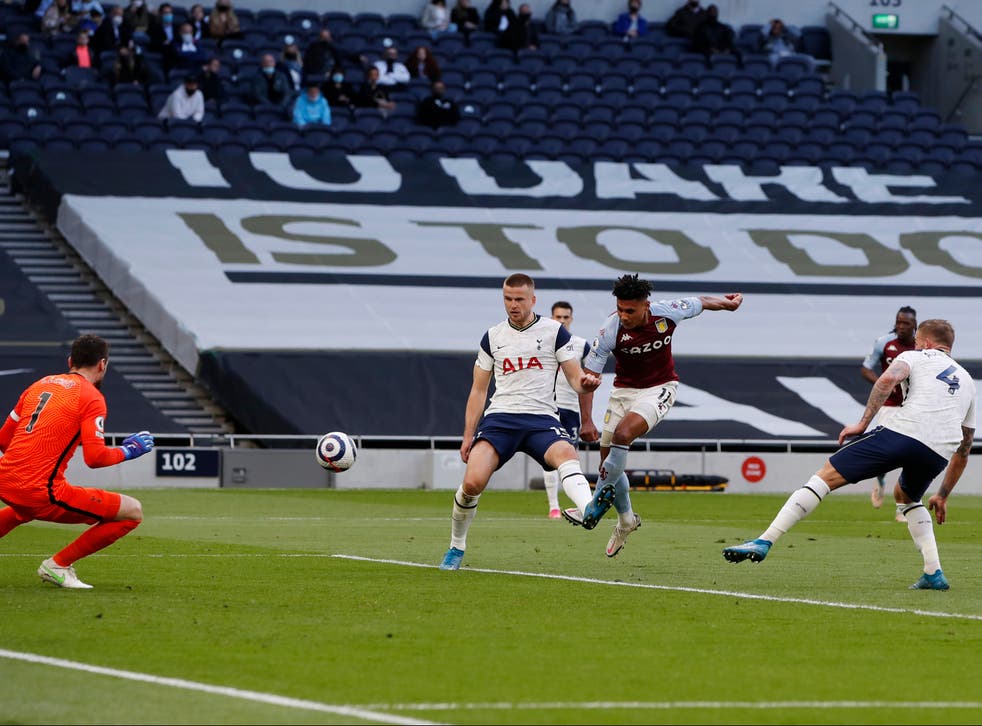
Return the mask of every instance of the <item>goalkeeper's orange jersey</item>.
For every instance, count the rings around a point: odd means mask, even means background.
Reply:
[[[95,468],[121,463],[124,458],[123,449],[105,446],[104,425],[107,409],[104,397],[98,389],[82,375],[74,372],[47,376],[37,381],[24,391],[0,430],[0,494],[6,489],[44,487],[64,482],[64,471],[81,442],[86,465]]]

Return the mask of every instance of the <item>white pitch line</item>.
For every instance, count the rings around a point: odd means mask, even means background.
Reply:
[[[389,724],[430,725],[436,722],[393,715],[355,706],[334,705],[313,701],[230,687],[211,685],[183,679],[156,676],[149,674],[103,667],[74,661],[28,653],[0,649],[0,658],[50,666],[54,667],[199,692],[289,708],[326,713]]]
[[[358,707],[399,711],[513,710],[551,710],[566,709],[589,710],[660,710],[693,709],[720,710],[745,709],[761,710],[774,709],[878,709],[889,708],[912,709],[982,709],[982,701],[955,701],[943,702],[933,701],[911,702],[879,701],[669,701],[662,702],[626,701],[615,702],[476,703],[401,703],[364,705]]]
[[[802,604],[849,610],[861,610],[932,617],[982,621],[982,615],[953,613],[907,608],[890,607],[802,598],[775,596],[747,592],[720,590],[716,589],[623,582],[556,574],[468,567],[460,572],[477,572],[491,574],[508,575],[622,587],[733,597],[774,602]],[[403,566],[436,569],[437,565],[351,555],[335,554],[335,558]]]

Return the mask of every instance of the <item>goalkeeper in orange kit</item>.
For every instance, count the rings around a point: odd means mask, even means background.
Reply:
[[[96,335],[82,335],[73,342],[68,363],[70,372],[43,377],[24,391],[0,430],[0,500],[8,506],[0,510],[0,538],[19,525],[34,520],[72,524],[83,523],[92,525],[69,545],[41,563],[37,573],[42,579],[64,588],[85,589],[92,587],[77,578],[73,565],[78,560],[108,546],[137,527],[142,520],[142,506],[136,498],[105,490],[74,486],[65,479],[65,468],[81,442],[86,465],[93,468],[109,466],[140,456],[152,450],[154,443],[152,435],[145,431],[126,437],[120,447],[107,447],[104,438],[104,427],[107,410],[105,399],[99,390],[108,366],[109,343]]]

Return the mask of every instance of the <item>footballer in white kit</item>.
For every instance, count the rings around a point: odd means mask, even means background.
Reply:
[[[593,394],[580,395],[570,385],[563,371],[558,372],[556,378],[555,395],[561,426],[568,433],[573,444],[577,444],[581,437],[584,441],[591,442],[597,440],[598,434],[592,420]],[[559,472],[543,470],[543,481],[548,503],[548,518],[556,520],[562,519],[558,493],[559,489]],[[571,331],[573,319],[573,306],[567,301],[561,300],[553,303],[551,309],[552,319],[560,323],[567,331]],[[585,339],[571,333],[572,346],[581,365],[592,348]]]
[[[924,559],[924,571],[910,589],[948,590],[950,586],[942,571],[930,513],[921,501],[934,478],[944,470],[945,476],[937,493],[928,500],[940,525],[945,521],[947,499],[966,467],[976,427],[976,385],[965,369],[950,357],[955,333],[949,322],[932,318],[919,324],[915,337],[916,350],[900,353],[875,383],[860,421],[841,429],[839,443],[855,435],[859,437],[839,449],[805,485],[794,492],[768,528],[757,539],[723,549],[724,558],[732,562],[763,560],[776,540],[816,508],[831,490],[900,468],[899,493],[911,537]],[[884,425],[865,431],[898,383],[903,387],[904,399],[902,404]]]
[[[600,377],[583,371],[571,344],[569,332],[558,322],[538,316],[532,311],[535,303],[534,280],[522,273],[514,273],[504,281],[502,292],[507,319],[489,329],[482,338],[473,372],[473,380],[465,410],[465,422],[460,454],[466,465],[463,481],[455,494],[451,520],[451,545],[440,565],[441,570],[459,570],[465,552],[467,535],[480,497],[494,472],[520,451],[532,457],[546,470],[557,470],[564,489],[581,510],[585,520],[599,519],[612,503],[612,497],[595,504],[569,436],[560,424],[555,397],[556,375],[560,368],[580,394],[595,390],[600,384]],[[486,396],[493,377],[496,391],[485,409]]]

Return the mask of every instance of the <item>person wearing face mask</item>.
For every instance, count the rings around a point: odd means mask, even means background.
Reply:
[[[178,37],[170,45],[167,61],[171,69],[181,69],[188,71],[198,68],[206,59],[205,53],[194,39],[192,26],[186,22],[180,25]]]
[[[250,100],[254,105],[277,106],[285,110],[291,105],[293,98],[293,93],[290,87],[290,83],[285,75],[277,70],[275,57],[270,52],[262,55],[260,72],[253,80],[251,87]]]
[[[209,18],[209,28],[211,37],[219,41],[228,38],[241,38],[240,22],[232,6],[231,0],[218,0]]]
[[[410,74],[408,69],[398,58],[398,50],[394,45],[386,48],[382,59],[374,63],[379,72],[378,84],[385,87],[389,90],[401,90],[410,82]]]
[[[298,46],[294,43],[284,45],[279,65],[279,70],[286,75],[290,82],[291,87],[294,92],[299,92],[303,87],[304,76],[301,55]]]
[[[446,97],[446,91],[445,84],[438,80],[431,83],[431,95],[420,102],[417,108],[417,123],[436,129],[442,126],[454,126],[460,121],[460,112],[456,103],[451,99]]]
[[[157,14],[152,19],[149,30],[151,51],[162,53],[168,49],[178,35],[177,29],[174,25],[174,15],[172,5],[168,3],[163,3],[159,6]]]
[[[343,67],[337,65],[331,70],[329,81],[323,85],[322,91],[329,105],[333,107],[354,107],[356,100],[356,92],[351,83],[347,81]]]
[[[626,40],[630,40],[647,35],[648,31],[648,26],[647,21],[641,14],[641,0],[629,0],[628,7],[628,11],[619,15],[613,26],[613,33],[624,38]]]
[[[125,21],[123,7],[117,6],[112,8],[96,30],[91,39],[92,51],[98,55],[106,51],[115,51],[122,47],[133,47],[133,32],[131,26]]]
[[[165,120],[174,119],[191,119],[199,123],[203,120],[205,111],[203,94],[198,87],[197,78],[193,75],[187,75],[181,86],[177,87],[169,96],[164,106],[158,114],[158,118]]]
[[[568,35],[574,33],[578,27],[578,23],[575,11],[571,5],[570,0],[557,0],[547,13],[544,19],[546,32],[559,35]]]
[[[673,37],[692,39],[698,27],[705,19],[705,13],[700,4],[700,0],[688,0],[685,4],[677,9],[666,24],[666,33]]]
[[[0,58],[0,73],[5,81],[22,80],[37,80],[41,74],[41,64],[30,48],[30,37],[26,32],[15,37],[13,45],[5,50]]]

